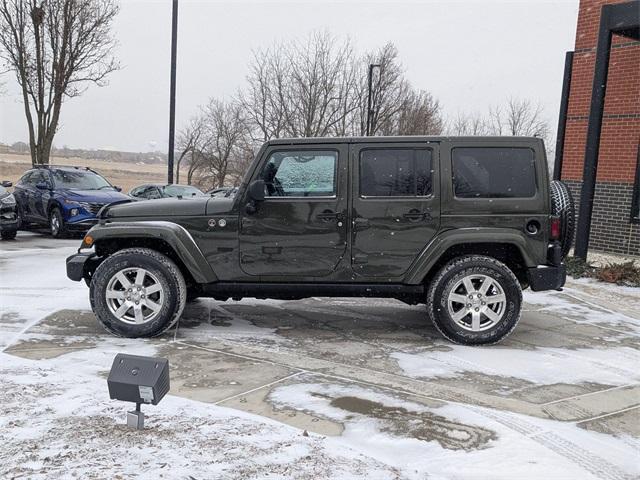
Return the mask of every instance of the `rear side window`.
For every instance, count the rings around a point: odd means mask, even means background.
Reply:
[[[452,149],[453,183],[455,196],[459,198],[529,198],[536,195],[536,178],[534,152],[528,148],[465,147]]]
[[[432,194],[432,154],[430,149],[415,149],[400,148],[396,149],[375,149],[363,150],[360,154],[360,196],[365,197],[390,197],[427,196]]]

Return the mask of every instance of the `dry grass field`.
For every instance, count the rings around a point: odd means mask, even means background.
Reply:
[[[121,187],[125,193],[136,186],[145,183],[161,183],[166,182],[166,165],[160,164],[141,164],[125,162],[116,162],[101,160],[90,160],[79,158],[64,158],[52,157],[51,164],[58,165],[86,166],[93,169],[105,177],[114,185]],[[5,153],[0,153],[0,180],[8,180],[15,183],[31,166],[31,159],[29,155],[25,155]],[[186,178],[186,171],[181,172],[181,178]]]

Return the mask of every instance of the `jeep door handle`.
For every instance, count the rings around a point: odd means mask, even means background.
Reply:
[[[354,231],[358,231],[367,229],[370,227],[370,223],[368,219],[366,218],[358,217],[353,220]]]
[[[427,220],[431,218],[430,214],[427,212],[421,212],[417,210],[413,209],[403,215],[403,219],[404,218],[412,222],[419,222],[419,221],[427,219]]]
[[[342,220],[343,216],[341,213],[334,212],[330,210],[326,210],[321,213],[317,214],[316,217],[319,220],[323,221],[338,220]]]

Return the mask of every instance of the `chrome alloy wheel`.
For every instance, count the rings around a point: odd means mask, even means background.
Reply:
[[[486,275],[474,274],[463,278],[456,283],[449,293],[447,302],[449,314],[455,323],[466,330],[476,332],[483,331],[493,327],[503,318],[506,308],[506,297],[503,287],[494,279]]]
[[[159,314],[165,298],[164,291],[157,277],[143,268],[126,268],[116,273],[108,282],[105,295],[108,308],[113,315],[123,322],[131,324],[144,324],[152,320]]]

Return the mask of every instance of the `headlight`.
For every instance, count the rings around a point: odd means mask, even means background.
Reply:
[[[0,203],[3,205],[8,206],[14,205],[17,203],[13,194],[10,194],[0,199]]]

